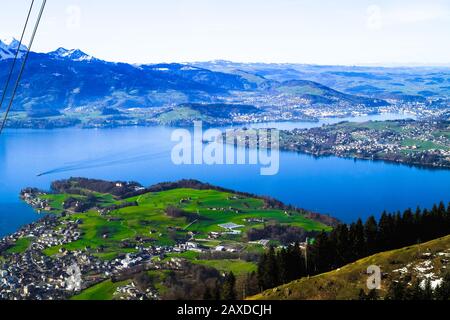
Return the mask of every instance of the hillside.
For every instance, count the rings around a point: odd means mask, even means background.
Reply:
[[[15,111],[26,110],[52,109],[61,110],[66,108],[89,107],[103,108],[108,107],[134,108],[139,107],[152,107],[189,102],[210,102],[210,95],[228,95],[229,90],[243,90],[252,89],[256,86],[237,75],[226,74],[178,64],[150,65],[137,66],[123,63],[112,63],[96,59],[83,54],[75,52],[69,55],[62,53],[58,55],[54,53],[46,54],[31,53],[17,96]],[[0,60],[0,81],[4,82],[7,77],[11,60]]]
[[[275,90],[288,94],[298,96],[310,101],[310,103],[315,104],[317,103],[329,105],[340,102],[342,103],[359,104],[371,107],[379,107],[389,105],[386,101],[379,99],[372,99],[360,96],[356,96],[340,92],[316,82],[303,80],[291,80],[280,83],[282,84],[274,86]]]
[[[354,104],[359,107],[368,108],[373,112],[373,108],[389,105],[386,101],[337,91],[335,87],[321,84],[320,79],[315,81],[306,81],[299,77],[293,79],[279,81],[265,77],[263,73],[243,70],[219,71],[188,64],[173,63],[137,65],[104,61],[77,49],[68,50],[60,48],[54,51],[46,53],[31,52],[16,98],[11,119],[11,127],[61,127],[79,125],[88,117],[102,120],[104,125],[115,125],[116,120],[125,125],[145,124],[137,120],[155,119],[155,114],[143,111],[139,113],[136,109],[170,108],[175,112],[179,112],[181,121],[188,122],[192,114],[186,113],[184,109],[176,109],[177,105],[194,104],[212,104],[241,106],[248,105],[271,110],[270,119],[275,120],[280,108],[295,108],[306,106],[332,107],[339,109]],[[6,81],[17,41],[0,42],[0,81]],[[125,114],[121,117],[103,117],[102,110],[108,108],[119,109]],[[100,125],[94,121],[90,126]]]
[[[84,298],[91,297],[113,299],[120,288],[135,283],[144,283],[138,295],[153,299],[163,297],[167,299],[176,297],[198,299],[202,297],[206,288],[213,290],[216,283],[223,280],[222,272],[233,272],[239,277],[256,270],[256,263],[260,254],[268,244],[286,244],[295,241],[301,242],[323,230],[329,231],[336,221],[331,218],[287,206],[276,200],[233,191],[192,180],[185,180],[173,183],[163,183],[146,188],[135,182],[107,181],[78,178],[53,182],[51,193],[31,188],[23,190],[21,194],[22,199],[38,211],[47,213],[41,220],[25,227],[13,234],[0,240],[0,259],[12,267],[6,271],[11,277],[10,288],[0,288],[0,293],[9,298],[38,298],[66,299],[79,294]],[[83,284],[75,292],[67,288],[64,275],[68,267],[75,263],[80,269]],[[126,297],[132,299],[138,297],[131,294]],[[209,287],[203,283],[211,279]],[[179,283],[190,283],[187,287]],[[31,258],[35,263],[29,263]]]
[[[262,110],[251,105],[229,104],[202,104],[186,103],[172,108],[158,115],[157,120],[164,125],[189,125],[194,121],[201,121],[205,124],[223,124],[227,123],[231,124],[239,122],[239,117],[244,116],[257,115],[263,112]]]
[[[437,285],[450,266],[450,235],[429,242],[377,254],[360,260],[333,271],[308,278],[303,278],[282,286],[264,292],[251,298],[257,300],[276,300],[281,299],[304,300],[337,300],[358,299],[361,288],[368,292],[366,284],[368,276],[366,271],[369,266],[376,265],[380,267],[383,275],[379,295],[384,296],[391,283],[403,279],[408,279],[410,283],[417,280],[422,281],[429,278],[433,286]]]
[[[326,250],[326,237],[339,239],[335,252],[340,254],[349,234],[346,225],[337,225],[334,219],[285,205],[277,200],[230,190],[192,180],[162,183],[145,188],[137,182],[107,181],[79,178],[52,182],[51,192],[30,188],[21,191],[21,198],[38,211],[47,213],[42,219],[0,240],[0,259],[9,266],[3,273],[12,279],[0,289],[2,298],[36,299],[146,299],[220,299],[212,293],[223,289],[232,272],[236,278],[236,291],[242,298],[242,292],[258,292],[261,271],[268,270],[262,261],[274,262],[265,249],[270,245],[282,248],[276,258],[285,257],[281,265],[287,266],[291,256],[297,263],[298,276],[289,279],[297,279],[303,272],[303,249],[307,238],[314,241],[307,242],[317,250]],[[265,292],[251,299],[357,299],[366,285],[368,266],[378,265],[383,273],[381,298],[393,282],[404,279],[412,283],[429,279],[433,287],[439,285],[450,260],[450,235],[429,242],[373,255],[330,272],[298,280]],[[426,231],[438,221],[437,217],[447,209],[441,204],[428,214],[424,209],[424,216],[417,212],[416,217]],[[72,290],[64,276],[73,265],[79,268],[82,280],[79,286]],[[318,266],[315,253],[309,260],[309,267]],[[286,268],[280,275],[288,276],[293,270]],[[389,216],[385,215],[382,225],[388,227]],[[292,250],[291,243],[303,243]],[[352,225],[349,230],[356,230],[357,225]],[[408,217],[406,210],[403,218]],[[374,239],[379,239],[378,232]]]

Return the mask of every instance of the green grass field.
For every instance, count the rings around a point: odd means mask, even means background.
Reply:
[[[79,294],[71,298],[71,300],[114,300],[114,294],[117,288],[127,284],[131,281],[125,281],[113,283],[111,280],[106,280],[91,287],[83,291]]]
[[[240,235],[230,236],[224,236],[218,243],[228,240],[236,242],[245,242],[245,233],[252,228],[262,228],[265,224],[261,222],[249,222],[244,219],[253,218],[264,218],[266,223],[273,222],[300,227],[308,231],[314,231],[329,230],[330,228],[320,223],[307,218],[303,215],[296,212],[286,212],[274,209],[265,209],[263,200],[254,198],[238,197],[231,193],[210,190],[176,189],[157,193],[149,193],[139,196],[119,201],[110,195],[104,195],[96,194],[98,207],[129,202],[137,202],[138,206],[131,206],[112,211],[107,215],[101,215],[96,209],[81,213],[77,213],[61,219],[79,219],[83,222],[80,226],[82,233],[82,238],[63,247],[68,250],[78,250],[88,248],[95,250],[101,246],[105,249],[96,255],[105,259],[112,259],[121,253],[134,251],[131,249],[125,250],[119,246],[124,240],[132,241],[137,237],[152,239],[154,244],[161,245],[172,245],[180,237],[187,238],[190,231],[196,233],[195,238],[199,240],[208,238],[208,233],[226,231],[218,225],[229,223],[234,223],[242,226]],[[53,194],[44,196],[56,211],[61,210],[65,199],[76,196],[65,194]],[[196,217],[193,222],[184,217],[174,218],[166,215],[165,211],[168,206],[175,206]],[[57,254],[60,247],[53,247],[45,250],[46,254],[50,256]]]
[[[25,252],[29,247],[31,243],[31,239],[27,238],[19,238],[14,245],[6,251],[8,254],[21,253]]]
[[[193,263],[199,264],[211,267],[223,272],[233,272],[237,276],[245,274],[250,273],[257,270],[257,265],[254,263],[236,259],[224,259],[220,260],[192,260]]]

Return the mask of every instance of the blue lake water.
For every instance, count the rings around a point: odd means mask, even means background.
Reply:
[[[30,208],[19,200],[18,195],[21,189],[28,186],[48,189],[52,180],[77,176],[114,180],[135,180],[145,185],[188,178],[196,179],[229,188],[273,197],[300,207],[332,215],[348,223],[360,217],[365,218],[371,214],[378,215],[384,210],[401,210],[419,205],[426,208],[439,201],[450,201],[450,170],[435,170],[378,162],[338,158],[334,157],[316,158],[306,155],[287,152],[282,152],[280,158],[280,172],[274,176],[260,176],[260,166],[248,165],[240,166],[174,165],[171,160],[171,150],[174,144],[170,139],[173,129],[165,127],[131,127],[111,129],[14,130],[8,130],[0,139],[0,236],[13,232],[19,227],[36,219],[38,215]],[[283,123],[269,125],[285,128],[318,126],[322,123]],[[38,178],[37,174],[49,171],[53,173]]]

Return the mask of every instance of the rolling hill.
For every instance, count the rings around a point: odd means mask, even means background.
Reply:
[[[450,235],[429,242],[391,251],[384,252],[362,259],[330,272],[307,278],[303,278],[290,283],[264,292],[251,298],[255,300],[281,300],[285,299],[298,300],[341,300],[358,299],[361,289],[368,293],[366,282],[368,277],[367,268],[372,265],[380,266],[382,275],[381,289],[378,293],[381,297],[385,296],[391,283],[403,279],[412,283],[417,280],[422,282],[426,279],[431,280],[432,287],[438,285],[450,266]]]
[[[313,81],[334,89],[351,95],[364,96],[380,99],[391,99],[409,102],[423,102],[426,98],[445,99],[450,99],[450,66],[390,66],[386,67],[378,66],[335,66],[298,64],[252,63],[238,63],[227,61],[196,62],[194,65],[216,71],[239,74],[246,73],[255,74],[269,81],[282,82],[293,80],[306,80]]]
[[[334,90],[317,82],[304,80],[290,80],[274,86],[274,90],[284,93],[301,97],[305,99],[310,100],[312,104],[320,103],[321,104],[330,104],[342,102],[353,104],[360,104],[369,107],[379,107],[389,105],[386,101],[379,99],[369,98],[347,94]]]

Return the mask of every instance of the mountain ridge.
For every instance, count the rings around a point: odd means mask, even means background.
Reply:
[[[207,104],[222,103],[244,105],[252,104],[260,108],[271,108],[275,110],[285,105],[290,107],[315,106],[332,106],[338,108],[355,105],[371,109],[390,105],[386,100],[372,96],[364,86],[342,91],[315,79],[308,79],[307,72],[300,72],[288,64],[265,65],[259,64],[251,64],[241,65],[225,61],[214,62],[218,67],[214,68],[208,64],[163,63],[155,64],[131,64],[119,62],[110,62],[96,58],[79,49],[60,48],[46,53],[31,52],[23,78],[16,97],[14,111],[33,113],[37,110],[49,110],[82,109],[100,110],[110,107],[128,109],[135,108],[174,107],[188,103],[202,103]],[[11,40],[9,47],[1,41],[4,59],[0,59],[0,82],[6,79],[13,46],[17,44],[17,40]],[[271,73],[273,68],[281,68],[293,76],[280,77]],[[222,65],[232,65],[228,70]],[[259,66],[254,70],[247,66]],[[311,70],[319,66],[309,66]],[[368,97],[359,93],[368,93]]]

